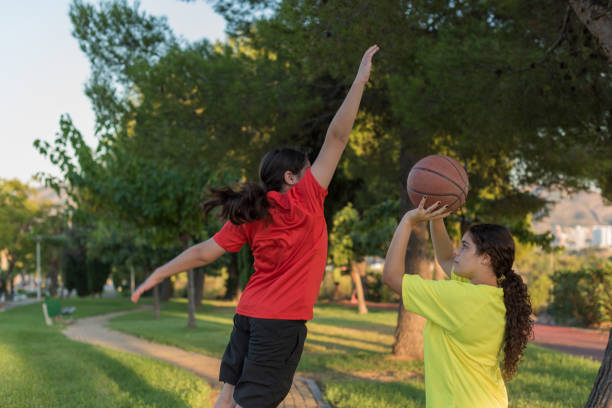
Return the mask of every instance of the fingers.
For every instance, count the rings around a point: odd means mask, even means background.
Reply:
[[[427,197],[423,196],[418,206],[419,211],[420,210],[424,210],[425,202],[426,202],[426,198]]]
[[[443,214],[449,211],[448,209],[448,205],[445,205],[440,207],[431,213],[432,216],[437,216],[441,214]]]
[[[452,211],[447,211],[443,213],[433,216],[430,218],[428,219],[431,221],[441,219],[446,217],[452,214]]]
[[[424,210],[425,214],[424,215],[430,220],[436,219],[443,218],[449,215],[453,212],[448,209],[448,205],[441,206],[442,202],[438,201],[433,204]],[[419,208],[423,209],[422,207]]]
[[[131,297],[131,299],[133,303],[137,303],[142,293],[143,292],[139,289],[141,288],[137,288],[134,292]]]
[[[371,60],[371,59],[375,53],[376,54],[378,52],[379,48],[377,45],[374,45],[369,48],[368,48],[364,54],[364,58]]]
[[[425,212],[428,213],[432,213],[438,207],[442,204],[441,203],[440,201],[437,201],[429,207],[425,209]]]

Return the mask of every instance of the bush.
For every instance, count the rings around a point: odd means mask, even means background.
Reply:
[[[532,304],[533,312],[537,315],[546,310],[549,305],[551,294],[551,290],[553,283],[549,275],[543,274],[538,276],[532,281],[529,282],[528,289]]]
[[[366,277],[366,281],[367,295],[366,300],[376,302],[394,303],[399,301],[399,296],[385,285],[382,282],[382,273],[379,271],[368,271]]]
[[[552,293],[553,300],[548,309],[557,322],[564,324],[573,323],[584,326],[598,326],[602,323],[612,321],[612,268],[595,269],[587,268],[576,271],[561,270],[554,273],[552,277],[553,284]]]

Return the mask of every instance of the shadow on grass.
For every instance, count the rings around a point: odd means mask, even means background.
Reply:
[[[60,332],[61,326],[46,327],[41,317],[39,322],[35,308],[25,307],[3,314],[0,324],[1,337],[0,342],[19,361],[27,365],[21,372],[36,373],[25,381],[32,390],[26,401],[32,401],[33,406],[108,406],[189,407],[190,405],[173,393],[156,388],[138,373],[97,347],[69,340]],[[126,353],[110,352],[114,354],[125,354],[125,360],[139,365],[143,361],[155,368],[158,364]],[[37,400],[44,405],[37,405]]]
[[[358,318],[344,317],[317,317],[311,321],[313,324],[334,326],[335,327],[348,328],[357,330],[364,329],[383,334],[393,334],[395,330],[395,324],[374,323],[368,320],[361,320]]]
[[[44,358],[36,355],[38,350],[25,347],[14,348],[14,352],[23,360],[28,362],[41,377],[46,379],[45,387],[56,391],[57,398],[61,401],[68,401],[75,402],[74,384],[67,386],[70,382],[76,382],[89,392],[80,395],[87,400],[74,405],[89,406],[95,405],[93,401],[100,402],[102,407],[106,405],[103,401],[108,399],[106,387],[100,388],[105,380],[116,385],[129,399],[129,403],[135,405],[144,405],[154,407],[190,407],[187,403],[172,393],[155,388],[142,379],[140,375],[120,362],[110,357],[98,348],[87,344],[75,344],[71,342],[64,345],[59,342],[51,342]],[[108,401],[115,405],[119,401]],[[73,360],[67,363],[63,360]]]
[[[424,382],[420,379],[408,382],[382,382],[346,375],[344,378],[332,379],[326,381],[323,386],[323,390],[324,398],[336,408],[360,407],[375,408],[388,408],[425,407],[425,399]]]
[[[379,341],[374,340],[370,340],[360,337],[353,335],[326,332],[325,328],[321,329],[315,329],[309,326],[308,331],[308,335],[319,335],[328,337],[342,341],[357,341],[357,342],[371,345],[381,347],[390,348],[390,346]],[[376,333],[371,330],[364,330],[361,334],[368,334],[372,333],[376,335],[380,333]]]

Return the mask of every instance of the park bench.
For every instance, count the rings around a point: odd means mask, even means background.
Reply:
[[[61,304],[59,299],[47,296],[46,296],[44,301],[42,305],[45,321],[48,326],[51,326],[53,322],[53,319],[61,319],[62,315],[71,315],[76,309],[76,307],[70,307],[62,308]]]

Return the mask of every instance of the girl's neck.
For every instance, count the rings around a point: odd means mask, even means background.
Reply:
[[[479,285],[487,285],[495,287],[498,287],[497,283],[497,279],[494,274],[490,271],[477,271],[474,275],[470,281],[472,284]]]

